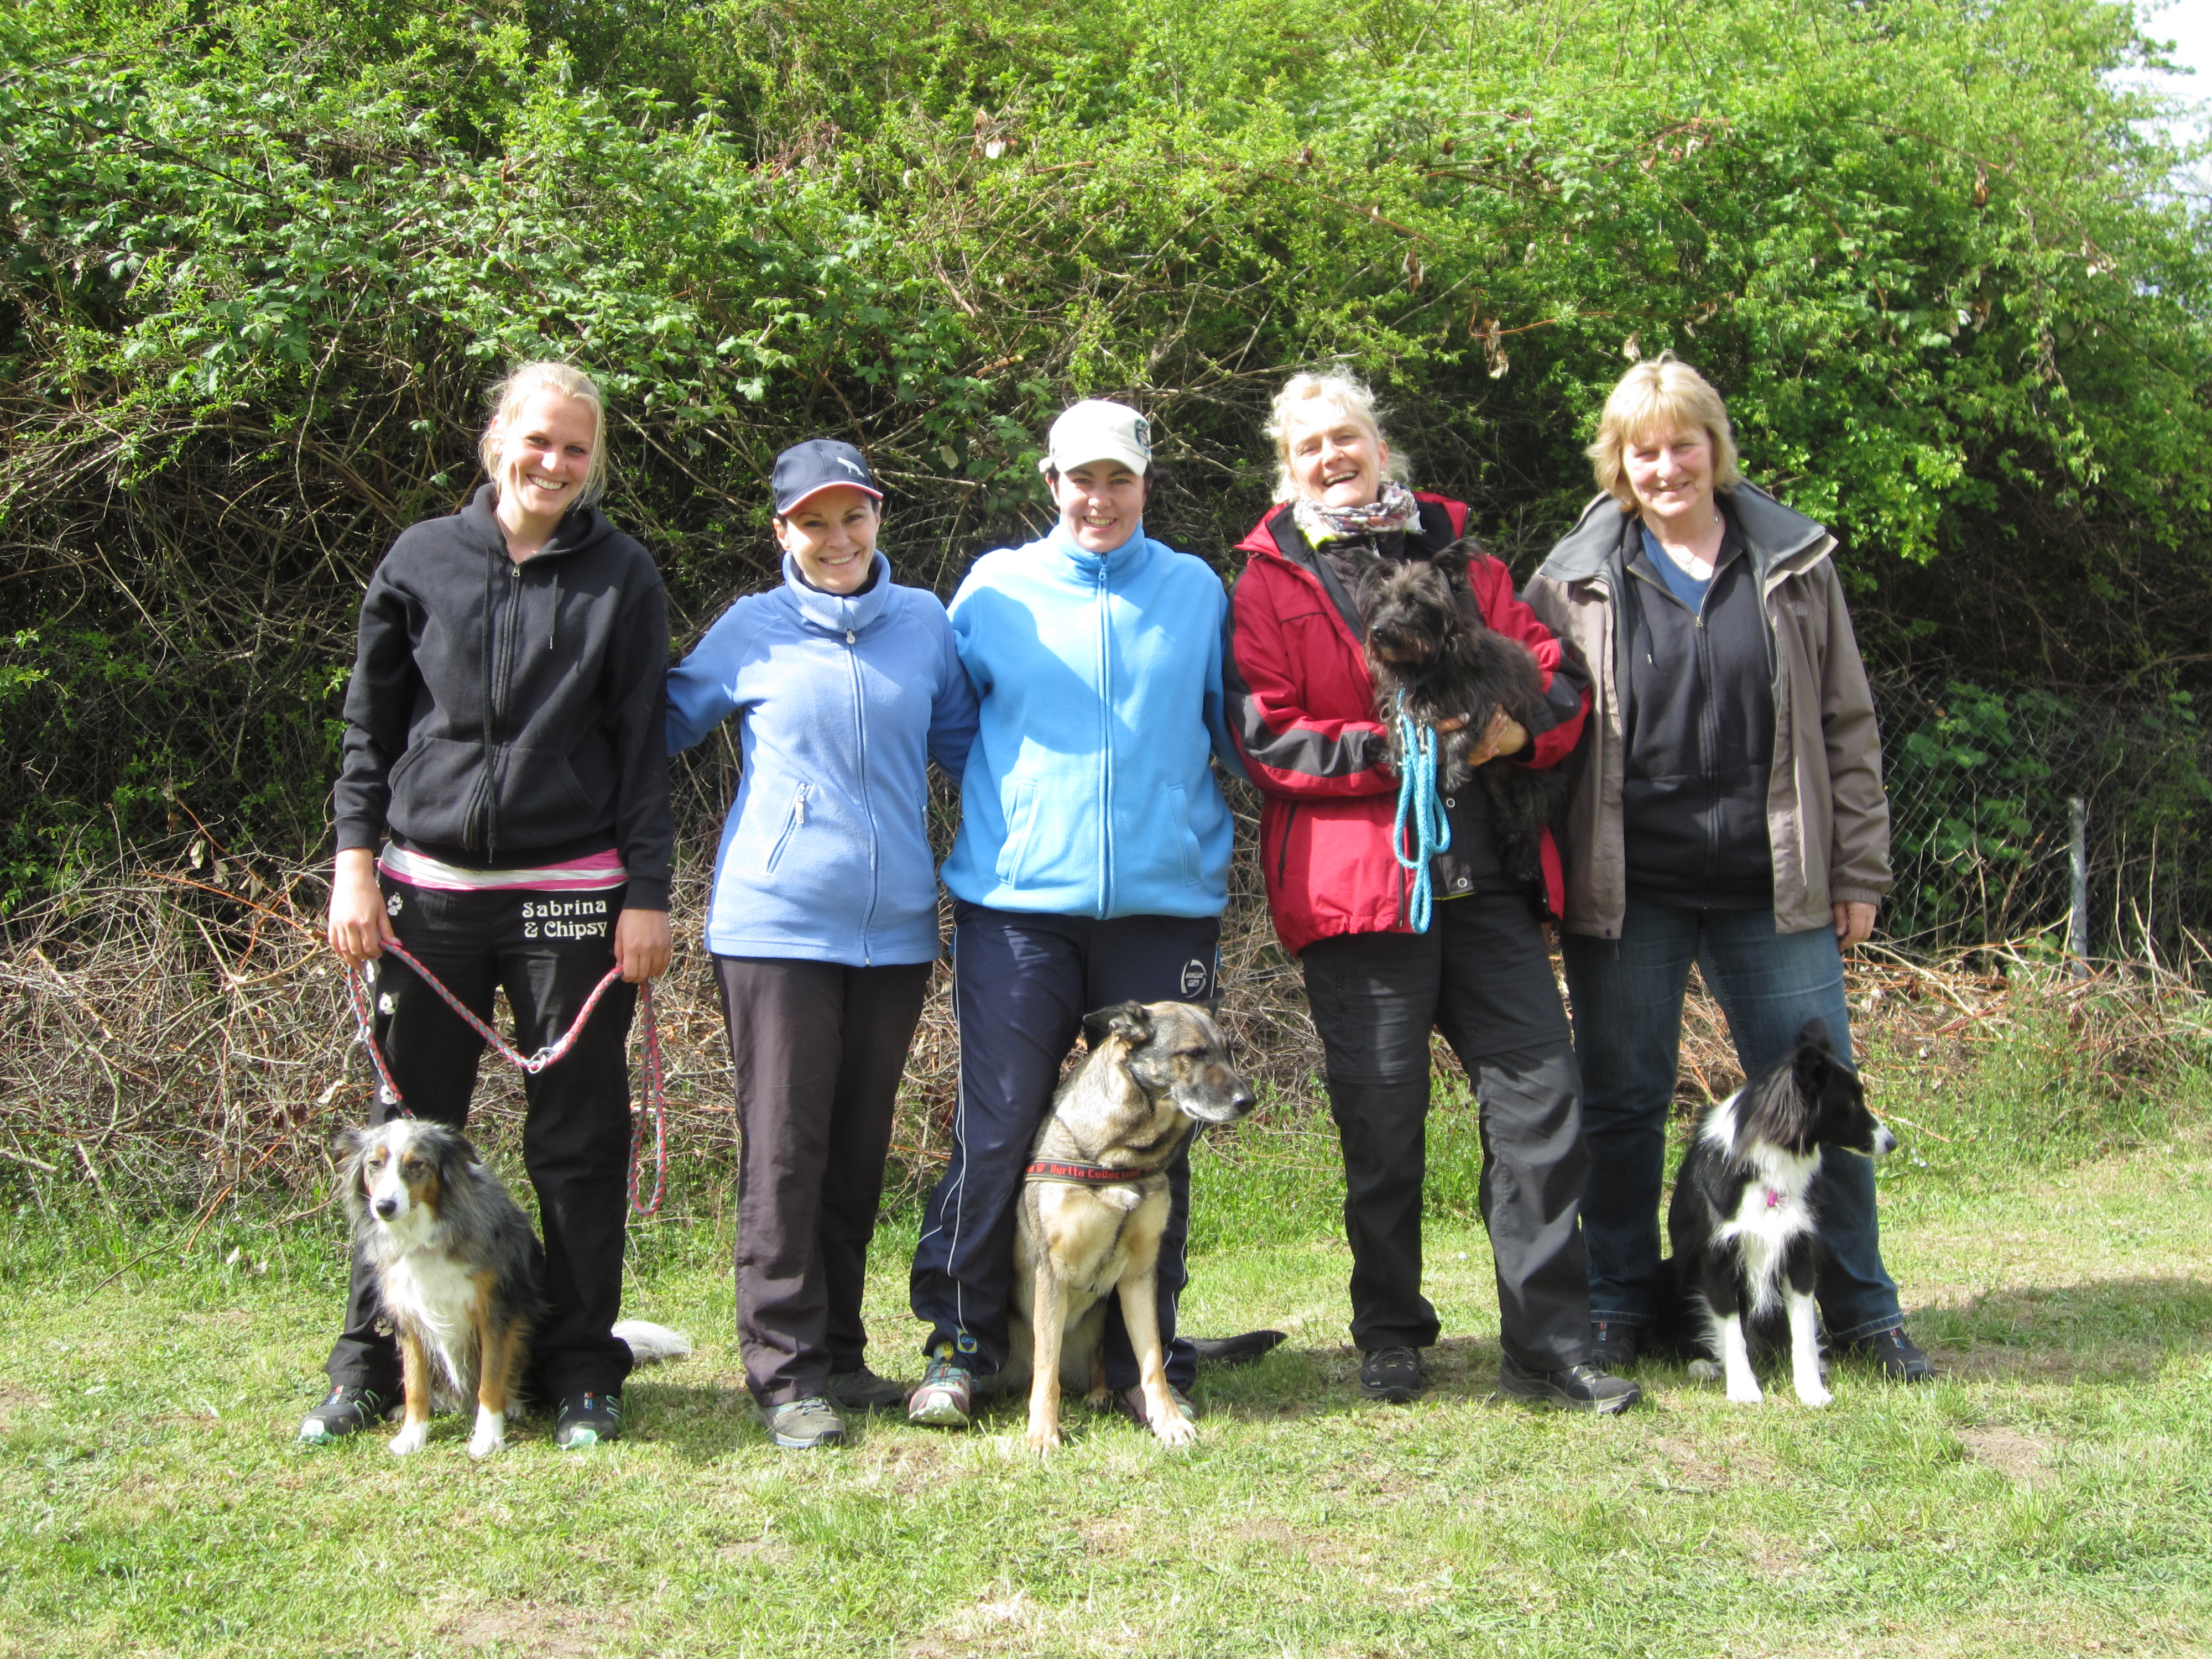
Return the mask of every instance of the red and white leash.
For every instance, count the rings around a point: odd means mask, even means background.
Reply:
[[[645,1104],[634,1131],[628,1188],[630,1212],[641,1218],[655,1215],[665,1196],[667,1167],[664,1070],[650,981],[640,985],[645,1031],[644,1044]],[[382,948],[404,962],[497,1054],[526,1073],[535,1075],[558,1061],[572,1048],[604,994],[622,977],[619,967],[611,969],[590,994],[571,1026],[559,1039],[526,1057],[474,1012],[404,947],[387,939]],[[346,977],[362,1043],[367,1050],[390,1102],[408,1111],[374,1036],[367,973],[348,966]],[[638,1202],[639,1172],[647,1121],[653,1127],[654,1178],[650,1199],[641,1206]]]

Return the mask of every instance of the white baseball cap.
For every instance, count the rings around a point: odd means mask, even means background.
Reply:
[[[1126,405],[1105,400],[1086,399],[1070,406],[1055,420],[1049,432],[1048,453],[1039,463],[1040,471],[1056,471],[1063,473],[1076,466],[1103,460],[1118,461],[1141,475],[1149,470],[1152,456],[1150,423],[1146,418]]]

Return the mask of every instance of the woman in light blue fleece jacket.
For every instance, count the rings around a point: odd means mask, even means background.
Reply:
[[[1212,1002],[1234,826],[1209,760],[1238,768],[1224,718],[1222,656],[1226,594],[1208,565],[1144,535],[1141,514],[1151,482],[1150,433],[1145,418],[1121,404],[1086,400],[1055,422],[1044,467],[1061,518],[1052,536],[979,558],[950,607],[960,657],[981,700],[980,726],[963,781],[963,822],[943,878],[955,897],[955,992],[961,1039],[961,1079],[949,1168],[930,1199],[912,1273],[911,1305],[930,1328],[928,1370],[908,1403],[911,1420],[957,1427],[969,1420],[976,1378],[1000,1371],[1006,1358],[1016,1198],[1035,1136],[1085,1013],[1123,1000]],[[1188,1164],[1182,1156],[1170,1168],[1173,1207],[1158,1256],[1159,1313],[1171,1387],[1187,1395],[1196,1356],[1174,1333],[1188,1226]],[[1147,1422],[1133,1355],[1115,1306],[1108,1316],[1106,1377],[1129,1415]]]
[[[897,1406],[906,1392],[866,1368],[860,1301],[897,1088],[939,945],[936,887],[927,832],[927,760],[957,775],[975,732],[976,701],[942,604],[928,591],[896,586],[876,544],[880,499],[860,453],[846,444],[817,440],[783,453],[775,470],[775,534],[785,552],[783,586],[737,600],[668,678],[670,753],[698,743],[727,717],[738,719],[743,771],[718,852],[707,933],[729,1024],[741,1139],[736,1268],[738,1334],[749,1385],[776,1443],[795,1449],[833,1443],[843,1436],[842,1411]]]

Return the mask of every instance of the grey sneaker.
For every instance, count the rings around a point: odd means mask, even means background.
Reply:
[[[830,1374],[826,1383],[826,1395],[833,1406],[847,1411],[894,1411],[906,1403],[909,1394],[906,1385],[876,1375],[864,1364],[854,1371]]]
[[[763,1409],[761,1415],[775,1446],[788,1449],[810,1449],[843,1443],[846,1426],[828,1400],[817,1395]]]
[[[1643,1397],[1638,1384],[1611,1375],[1588,1363],[1552,1370],[1527,1370],[1508,1358],[1501,1361],[1499,1381],[1502,1391],[1518,1401],[1538,1407],[1612,1415],[1626,1411]]]
[[[970,1371],[941,1353],[930,1358],[922,1378],[907,1401],[908,1422],[932,1426],[964,1428],[969,1425],[973,1410],[974,1382]]]
[[[1151,1425],[1142,1385],[1137,1384],[1115,1393],[1112,1401],[1113,1408],[1139,1427],[1148,1429]],[[1200,1416],[1199,1409],[1182,1390],[1170,1385],[1169,1391],[1172,1401],[1188,1421],[1196,1422]]]
[[[386,1418],[394,1401],[394,1397],[377,1389],[350,1384],[337,1384],[301,1424],[297,1439],[301,1445],[323,1446],[357,1433]]]

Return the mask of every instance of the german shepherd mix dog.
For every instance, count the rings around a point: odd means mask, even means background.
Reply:
[[[1147,1420],[1160,1440],[1172,1447],[1191,1443],[1197,1432],[1169,1392],[1156,1301],[1157,1252],[1170,1207],[1168,1167],[1196,1122],[1229,1122],[1246,1115],[1256,1103],[1254,1091],[1231,1065],[1224,1036],[1204,1010],[1184,1003],[1132,1001],[1085,1017],[1088,1057],[1058,1091],[1035,1145],[1018,1206],[1016,1264],[1006,1387],[1018,1388],[1026,1370],[1030,1388],[1026,1443],[1040,1454],[1059,1443],[1062,1386],[1088,1392],[1093,1407],[1107,1403],[1103,1346],[1108,1297],[1116,1295],[1138,1362]]]
[[[380,1299],[394,1322],[403,1359],[404,1425],[388,1445],[395,1455],[416,1453],[425,1443],[434,1403],[477,1404],[469,1455],[480,1459],[503,1448],[506,1417],[526,1372],[530,1336],[542,1310],[543,1248],[525,1213],[460,1132],[433,1121],[403,1117],[341,1135],[343,1191],[356,1242],[376,1273]],[[643,1321],[623,1321],[612,1328],[641,1363],[684,1357],[692,1351],[689,1339]]]
[[[1756,1405],[1763,1397],[1752,1365],[1752,1335],[1780,1306],[1785,1312],[1796,1395],[1807,1407],[1824,1407],[1832,1397],[1822,1382],[1813,1296],[1819,1262],[1818,1223],[1810,1193],[1826,1152],[1875,1158],[1894,1148],[1896,1138],[1868,1110],[1859,1075],[1835,1056],[1826,1024],[1808,1019],[1790,1052],[1705,1113],[1678,1172],[1668,1217],[1673,1261],[1685,1346],[1704,1356],[1691,1366],[1694,1376],[1724,1376],[1729,1401]]]
[[[1466,577],[1469,558],[1480,550],[1471,539],[1462,539],[1428,559],[1388,560],[1369,555],[1357,568],[1357,600],[1365,625],[1364,652],[1376,690],[1378,716],[1389,734],[1392,761],[1403,770],[1400,707],[1419,725],[1434,729],[1441,720],[1463,721],[1438,744],[1438,788],[1448,795],[1464,787],[1471,777],[1466,757],[1501,711],[1534,732],[1544,699],[1543,673],[1528,648],[1486,626]],[[1510,876],[1541,883],[1540,841],[1543,827],[1565,811],[1576,782],[1572,763],[1537,772],[1497,758],[1473,770],[1490,798],[1502,866]]]

